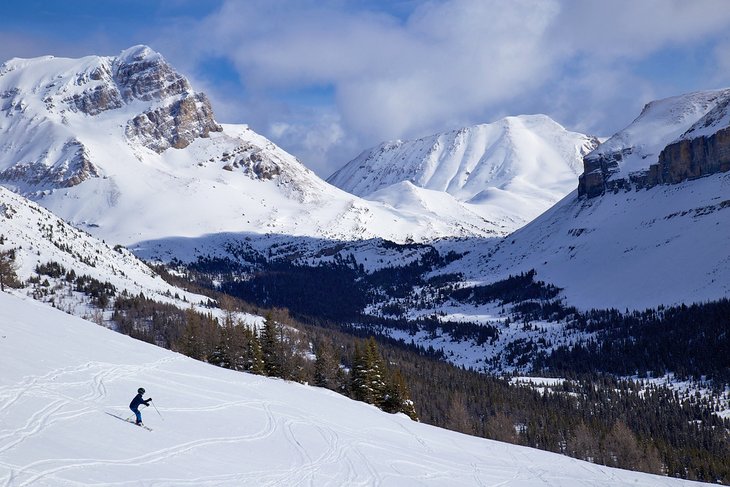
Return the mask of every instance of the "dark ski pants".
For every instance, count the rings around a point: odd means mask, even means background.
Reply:
[[[137,423],[141,423],[142,421],[141,412],[137,409],[132,409],[130,408],[134,413],[136,417],[136,421]]]

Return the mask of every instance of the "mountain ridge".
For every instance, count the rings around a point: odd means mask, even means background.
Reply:
[[[500,224],[456,206],[457,215],[423,211],[420,207],[399,208],[358,198],[329,185],[285,151],[244,125],[217,124],[205,94],[195,92],[185,78],[168,65],[162,56],[145,46],[135,46],[116,56],[89,56],[79,59],[47,57],[7,61],[0,70],[0,141],[0,183],[36,201],[102,239],[126,245],[161,238],[198,236],[222,232],[308,236],[349,241],[365,238],[384,238],[395,241],[429,240],[447,236],[491,235],[503,231]]]
[[[407,141],[400,140],[385,142],[365,151],[330,176],[327,181],[347,191],[365,198],[392,185],[407,181],[419,188],[448,193],[471,210],[483,215],[508,215],[519,223],[509,225],[513,230],[535,217],[575,188],[576,180],[582,166],[582,157],[598,146],[598,139],[569,131],[545,115],[521,115]]]

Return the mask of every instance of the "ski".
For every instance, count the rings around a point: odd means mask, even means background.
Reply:
[[[118,419],[143,428],[150,432],[154,430],[151,428],[143,424],[138,424],[134,421],[130,419],[124,418],[121,416],[108,412],[105,411],[105,413],[113,417]]]

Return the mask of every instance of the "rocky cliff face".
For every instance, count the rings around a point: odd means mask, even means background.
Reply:
[[[661,184],[675,184],[683,181],[730,170],[730,89],[696,93],[650,103],[633,123],[623,131],[617,134],[601,147],[584,157],[584,173],[579,177],[578,196],[596,197],[607,191],[616,192],[623,190],[648,188]]]
[[[711,174],[730,170],[730,127],[720,130],[709,137],[703,136],[689,140],[682,140],[667,146],[660,155],[658,164],[650,168],[653,177],[648,181],[648,185],[659,184],[673,184],[688,179],[692,179]]]
[[[79,76],[79,83],[90,81],[102,82],[65,100],[69,107],[92,116],[137,101],[160,102],[127,122],[125,132],[128,138],[158,153],[170,148],[182,149],[199,137],[208,137],[210,133],[223,130],[214,120],[211,105],[205,94],[194,92],[186,78],[177,72],[157,53],[145,46],[134,46],[111,61],[107,60],[87,74]]]
[[[628,148],[622,150],[605,154],[589,155],[584,158],[584,172],[579,177],[579,182],[578,186],[579,196],[586,195],[589,197],[594,197],[602,194],[606,189],[607,181],[610,175],[618,170],[619,164],[624,158],[632,153],[632,149]],[[624,180],[620,178],[612,183],[623,187]]]
[[[115,117],[114,125],[124,127],[124,136],[131,145],[145,147],[159,154],[170,148],[179,149],[186,147],[196,139],[209,137],[210,133],[222,131],[222,127],[215,122],[210,102],[204,94],[194,92],[187,79],[171,67],[160,54],[145,46],[135,46],[114,57],[91,56],[77,60],[47,57],[28,59],[14,59],[0,65],[0,112],[6,123],[0,125],[0,135],[4,141],[0,149],[0,182],[32,192],[76,185],[90,178],[102,176],[102,171],[92,163],[94,150],[85,146],[77,132],[79,126],[89,126],[89,118],[99,118],[99,123],[107,123]],[[28,136],[35,142],[29,145],[22,143]]]
[[[187,79],[172,69],[159,54],[144,46],[136,46],[124,51],[116,58],[100,58],[98,63],[89,67],[86,71],[76,74],[74,84],[83,88],[83,90],[63,99],[69,109],[94,116],[106,111],[119,108],[136,100],[145,101],[161,101],[171,97],[190,95],[193,91]]]
[[[100,173],[94,164],[90,160],[88,152],[82,143],[75,139],[67,142],[62,148],[61,155],[53,165],[45,165],[40,161],[33,161],[21,162],[0,172],[0,181],[13,182],[20,181],[38,191],[43,191],[48,189],[72,187],[92,177],[100,177]]]
[[[218,132],[223,129],[214,121],[212,109],[209,101],[205,95],[201,93],[189,94],[185,93],[178,99],[169,104],[157,107],[147,111],[135,117],[126,124],[125,133],[129,140],[138,142],[148,148],[160,153],[169,148],[181,149],[187,146],[198,137],[208,137],[211,132]]]

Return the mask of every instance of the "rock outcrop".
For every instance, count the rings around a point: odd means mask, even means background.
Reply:
[[[681,140],[667,146],[660,155],[658,164],[650,166],[651,178],[647,181],[647,185],[664,184],[674,184],[688,179],[692,179],[719,172],[725,172],[730,170],[730,126],[708,137],[702,136],[692,139]]]
[[[18,182],[32,190],[39,191],[61,187],[72,187],[92,177],[101,177],[100,172],[92,162],[85,146],[77,140],[73,139],[67,142],[63,147],[61,155],[55,163],[49,165],[46,160],[22,162],[0,172],[0,181],[13,183]]]
[[[608,183],[609,176],[618,170],[620,162],[627,156],[632,153],[631,147],[619,151],[602,154],[590,154],[584,157],[584,173],[579,176],[579,182],[578,186],[579,196],[586,195],[590,198],[603,194],[606,190],[608,185],[615,185],[617,189],[624,186],[624,180],[619,178]]]
[[[178,99],[167,105],[160,106],[145,112],[135,117],[126,124],[125,133],[129,140],[136,141],[155,152],[160,153],[169,148],[181,149],[186,147],[198,137],[208,137],[210,132],[217,132],[223,129],[214,121],[212,109],[209,101],[205,95],[201,93],[189,94],[184,94]]]
[[[114,80],[119,89],[122,98],[126,103],[135,100],[149,101],[160,100],[177,95],[182,95],[193,91],[189,83],[185,77],[178,73],[166,62],[162,56],[146,46],[139,45],[125,50],[113,61],[112,68]]]
[[[578,190],[579,196],[595,197],[607,192],[647,188],[662,184],[672,184],[730,170],[730,89],[695,93],[650,103],[631,125],[611,138],[605,145],[584,157],[584,172],[579,178]]]

